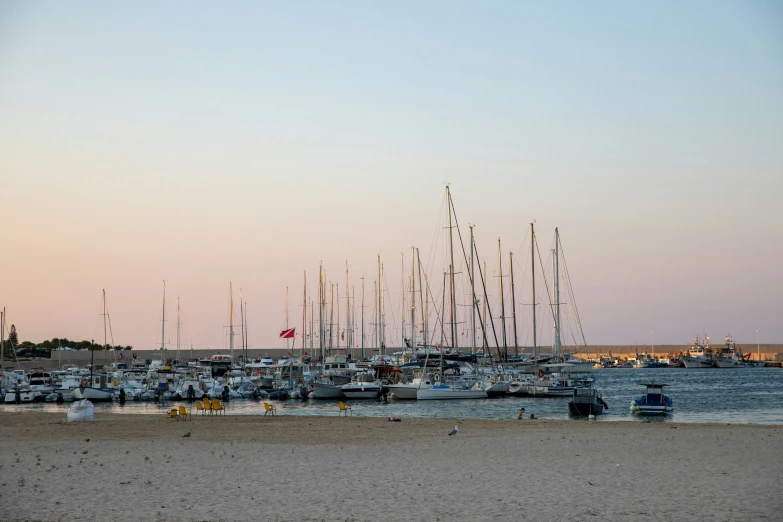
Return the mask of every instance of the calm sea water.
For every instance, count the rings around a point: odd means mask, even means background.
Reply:
[[[596,385],[601,391],[610,409],[597,420],[604,421],[641,421],[629,413],[631,400],[645,392],[640,384],[654,379],[658,383],[670,384],[665,391],[674,401],[675,411],[672,416],[651,420],[668,422],[705,423],[783,424],[783,370],[776,368],[745,368],[741,369],[603,369],[595,371]],[[514,419],[521,407],[543,419],[568,419],[568,398],[503,397],[495,399],[443,401],[351,401],[353,415],[383,417],[467,418],[480,419]],[[285,401],[275,401],[279,415],[337,415],[336,401],[303,401],[290,399]],[[165,413],[177,401],[158,404],[148,402],[129,402],[122,406],[116,403],[95,404],[97,416],[104,411],[125,414]],[[227,406],[227,415],[262,415],[264,411],[263,402],[251,400],[232,400]],[[32,411],[67,412],[68,404],[39,403],[30,405],[0,405],[4,411]]]

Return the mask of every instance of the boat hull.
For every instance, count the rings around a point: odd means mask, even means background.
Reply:
[[[694,368],[713,368],[712,360],[705,358],[685,356],[680,357],[680,361],[685,367],[689,369]]]
[[[340,388],[336,385],[317,382],[312,384],[313,388],[312,389],[311,398],[322,399],[345,399],[345,396]]]
[[[464,389],[454,388],[450,386],[433,386],[432,388],[426,389],[421,389],[417,390],[417,400],[444,400],[467,399],[478,399],[487,398],[487,394],[485,390]]]
[[[382,389],[380,386],[374,385],[363,386],[359,385],[347,385],[340,388],[346,399],[355,400],[371,400],[376,399],[381,395]]]
[[[570,400],[569,405],[569,414],[577,416],[581,416],[598,415],[603,413],[604,409],[604,405],[595,403],[578,403]]]
[[[713,360],[714,366],[718,368],[737,368],[741,367],[738,359],[733,358],[715,357]]]
[[[417,392],[420,388],[415,385],[401,385],[387,385],[387,389],[398,399],[403,400],[417,400]],[[431,386],[425,385],[420,386],[425,389]]]
[[[90,387],[78,388],[74,388],[71,393],[73,397],[76,401],[87,399],[93,402],[109,402],[113,400],[113,391],[106,389],[99,389]]]

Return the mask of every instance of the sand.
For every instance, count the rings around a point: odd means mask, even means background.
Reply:
[[[400,422],[358,417],[252,416],[195,417],[187,422],[146,415],[97,414],[93,423],[63,424],[64,414],[0,411],[0,520],[125,520],[416,521],[725,520],[782,520],[783,426],[679,424],[667,422],[507,421],[405,419]],[[451,438],[447,433],[458,423],[460,432]]]

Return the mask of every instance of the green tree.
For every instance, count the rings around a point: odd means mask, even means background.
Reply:
[[[10,356],[14,354],[16,349],[18,346],[18,335],[16,330],[15,325],[11,325],[11,326],[8,338],[5,341],[5,345],[6,355]]]

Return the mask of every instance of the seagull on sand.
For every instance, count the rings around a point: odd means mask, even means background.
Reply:
[[[456,424],[454,428],[454,429],[450,431],[448,435],[451,436],[456,435],[458,432],[458,428]]]
[[[191,437],[191,433],[189,430],[187,433],[182,436],[184,437]]]

